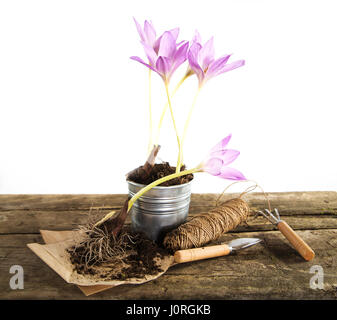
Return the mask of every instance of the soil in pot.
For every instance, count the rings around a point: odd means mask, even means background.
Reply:
[[[128,176],[128,180],[137,183],[147,185],[161,178],[175,173],[176,167],[171,166],[167,161],[162,163],[154,164],[154,165],[150,173],[148,174],[140,167],[132,171]],[[164,182],[158,186],[171,186],[184,184],[190,182],[193,178],[193,174],[189,174],[187,175],[183,176]],[[185,166],[181,166],[181,171],[185,170]]]

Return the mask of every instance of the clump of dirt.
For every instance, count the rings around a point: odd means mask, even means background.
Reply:
[[[172,174],[176,172],[176,167],[170,166],[169,162],[162,162],[164,163],[155,164],[149,174],[145,173],[141,167],[131,172],[128,176],[128,180],[137,183],[147,185],[161,178]],[[193,179],[193,174],[189,174],[187,175],[172,179],[161,184],[158,186],[168,186],[179,185],[187,183]],[[183,165],[180,170],[183,171],[186,169]]]
[[[110,234],[104,232],[104,230],[99,229],[87,233],[87,237],[77,244],[67,250],[74,268],[80,275],[90,275],[96,278],[103,278],[109,280],[124,280],[132,278],[144,278],[145,275],[155,275],[163,271],[160,267],[158,262],[169,253],[165,249],[161,248],[154,242],[148,239],[144,234],[132,232],[129,227],[125,227],[121,232],[117,238]]]
[[[136,236],[136,241],[134,244],[135,248],[135,254],[129,255],[126,259],[126,263],[130,265],[122,270],[122,274],[128,278],[137,278],[142,277],[146,274],[154,275],[158,273],[164,271],[157,265],[157,258],[161,258],[168,254],[168,252],[161,248],[154,242],[146,238],[144,234],[138,233]]]

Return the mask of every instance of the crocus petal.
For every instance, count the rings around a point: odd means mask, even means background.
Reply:
[[[212,62],[209,66],[209,67],[207,71],[207,78],[210,78],[215,76],[219,74],[222,69],[223,69],[231,55],[227,55],[225,56],[220,58]]]
[[[225,150],[214,152],[212,153],[210,157],[215,158],[221,159],[223,161],[223,165],[226,166],[233,162],[240,154],[240,152],[236,150],[230,149],[225,149]]]
[[[221,168],[220,173],[218,176],[224,179],[233,180],[246,180],[245,176],[239,171],[233,168],[225,167],[225,166]]]
[[[151,23],[146,20],[145,19],[144,26],[144,32],[147,40],[147,44],[153,47],[154,44],[156,39],[156,32],[154,28]]]
[[[232,135],[230,133],[228,136],[223,139],[213,147],[210,151],[210,155],[214,154],[213,153],[225,150],[226,147],[230,140]]]
[[[223,161],[221,159],[215,158],[210,158],[212,159],[207,160],[203,166],[203,171],[204,171],[212,175],[217,176],[221,174],[221,169],[223,165]]]
[[[138,62],[139,62],[147,67],[152,70],[158,73],[156,69],[155,69],[151,66],[145,62],[140,58],[136,56],[132,56],[132,57],[129,58],[133,60],[134,60]]]
[[[156,66],[157,72],[161,75],[164,80],[167,80],[167,76],[170,70],[170,61],[168,58],[164,57],[159,57],[156,63]]]
[[[175,42],[177,40],[179,33],[179,28],[174,28],[176,29],[172,29],[167,32],[170,32]],[[156,53],[158,53],[161,40],[163,35],[161,35],[155,42],[153,46],[154,49]],[[182,41],[177,44],[177,46],[178,46],[184,42],[185,41]]]
[[[143,41],[147,40],[145,39],[145,35],[143,31],[143,30],[138,22],[135,18],[133,18],[136,25],[137,30],[142,41]]]
[[[142,44],[147,57],[148,57],[149,61],[152,66],[155,65],[157,59],[157,55],[152,46],[151,46],[144,42],[141,42]]]
[[[245,60],[239,60],[232,63],[224,65],[221,69],[220,67],[216,74],[217,75],[233,70],[242,66],[245,64]]]
[[[176,41],[175,41],[173,36],[172,35],[169,31],[166,31],[162,36],[160,43],[158,52],[158,56],[167,57],[173,57],[171,56],[175,53],[176,47]]]
[[[192,42],[194,42],[200,44],[201,44],[201,38],[200,33],[196,30],[195,29],[195,34],[192,40]]]
[[[178,49],[174,55],[173,59],[173,63],[171,67],[170,74],[171,77],[172,75],[177,68],[183,63],[186,61],[187,57],[187,53],[189,45],[188,41],[178,48]]]
[[[218,176],[225,179],[234,180],[247,180],[241,172],[237,170],[232,168],[228,168],[227,165],[233,162],[239,155],[239,151],[230,149],[225,149],[228,143],[231,138],[231,135],[229,135],[223,139],[212,148],[209,154],[207,159],[201,163],[201,170],[209,173],[215,176]]]
[[[204,70],[209,67],[209,66],[214,60],[215,51],[214,48],[214,42],[213,37],[207,41],[201,49],[199,53],[199,60],[203,70]]]
[[[188,59],[190,67],[194,72],[197,75],[200,85],[203,81],[204,77],[204,72],[200,65],[199,66],[198,57],[201,47],[201,45],[195,42],[191,45],[191,46],[188,53]]]
[[[171,34],[175,41],[177,41],[177,37],[178,39],[180,29],[179,28],[175,28],[168,31],[171,33]]]
[[[162,34],[155,42],[153,46],[153,48],[157,54],[158,54],[160,43],[162,38]]]
[[[200,69],[202,70],[199,64],[198,57],[199,57],[199,53],[202,47],[200,44],[196,43],[192,43],[191,47],[190,48],[188,53],[188,57],[192,64],[196,66]]]

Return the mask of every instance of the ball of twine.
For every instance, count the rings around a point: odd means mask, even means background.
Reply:
[[[226,232],[235,228],[242,222],[247,220],[250,210],[249,206],[243,199],[238,198],[226,201],[224,204],[213,209],[207,213],[203,213],[194,217],[189,221],[181,225],[176,229],[167,234],[164,240],[163,245],[168,249],[174,251],[188,249],[196,247],[200,247],[211,241],[217,240],[220,237]]]

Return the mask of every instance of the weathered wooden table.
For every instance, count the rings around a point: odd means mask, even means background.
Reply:
[[[269,193],[272,207],[277,207],[283,217],[303,238],[315,250],[316,256],[312,262],[305,262],[290,245],[275,227],[260,217],[246,225],[241,225],[234,231],[223,236],[222,241],[227,241],[239,237],[259,237],[263,239],[263,243],[229,256],[178,265],[170,268],[166,274],[154,281],[141,285],[126,285],[110,289],[85,299],[337,299],[337,192],[295,192],[293,193]],[[60,230],[69,230],[84,222],[91,207],[102,207],[107,211],[119,208],[125,199],[125,195],[0,195],[0,299],[84,299],[85,295],[74,285],[68,284],[27,248],[26,243],[43,242],[39,233],[39,229]],[[193,194],[190,210],[191,215],[209,210],[214,207],[217,194]],[[8,284],[12,274],[8,271],[12,265],[21,265],[24,270],[24,290],[12,290]],[[262,209],[266,206],[263,194],[253,193],[245,197],[253,209]],[[317,276],[315,265],[322,267],[324,287],[314,289]],[[227,199],[236,195],[226,195]],[[310,287],[310,279],[314,285]]]

